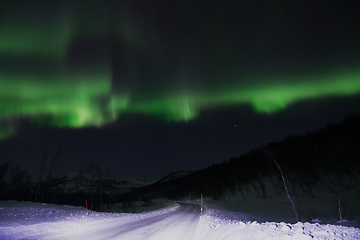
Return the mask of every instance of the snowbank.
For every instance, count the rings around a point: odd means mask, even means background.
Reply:
[[[291,224],[283,222],[268,222],[260,223],[250,220],[254,217],[244,214],[237,214],[233,212],[222,211],[213,209],[208,209],[201,218],[197,229],[195,239],[198,240],[203,239],[210,240],[214,239],[215,240],[225,239],[229,240],[234,239],[238,240],[245,239],[250,239],[254,240],[259,239],[263,240],[268,239],[297,239],[295,240],[310,239],[360,239],[360,229],[352,227],[348,227],[328,224],[326,225],[322,225],[318,223],[304,223],[300,222],[295,224]]]
[[[0,240],[31,239],[51,239],[51,236],[65,233],[74,232],[78,233],[85,232],[89,229],[107,227],[113,224],[128,223],[142,219],[171,212],[176,210],[178,206],[173,206],[150,212],[133,214],[129,213],[101,213],[89,211],[89,217],[87,217],[85,208],[72,206],[63,206],[51,204],[11,201],[0,201]]]

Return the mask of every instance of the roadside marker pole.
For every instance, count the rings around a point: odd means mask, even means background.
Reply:
[[[201,194],[201,218],[202,216],[203,206],[202,208],[203,204],[203,194]]]
[[[87,203],[87,199],[85,199],[86,209],[86,214],[88,218],[88,210]]]

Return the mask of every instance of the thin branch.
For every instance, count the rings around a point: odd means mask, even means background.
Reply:
[[[287,186],[283,172],[281,168],[275,159],[276,158],[273,158],[271,154],[263,147],[260,148],[274,161],[274,162],[279,170],[281,174],[284,185],[288,198],[291,203],[292,204],[294,213],[298,222],[299,222],[299,218],[296,211],[295,204],[293,202],[288,190]]]

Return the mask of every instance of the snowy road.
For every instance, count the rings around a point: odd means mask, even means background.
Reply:
[[[0,240],[61,239],[84,239],[88,240],[95,239],[161,239],[224,240],[264,240],[297,239],[351,240],[360,239],[360,228],[322,223],[297,222],[292,224],[282,221],[264,221],[258,222],[254,216],[236,212],[227,211],[215,204],[209,204],[205,205],[206,210],[201,219],[199,202],[188,202],[176,205],[172,202],[167,202],[167,207],[152,211],[140,213],[104,213],[89,211],[89,217],[86,216],[86,209],[82,207],[39,203],[12,201],[0,201]],[[275,211],[275,215],[279,215],[279,211]]]
[[[135,239],[139,240],[142,239],[174,239],[172,240],[180,239],[184,240],[189,239],[193,239],[200,217],[200,209],[198,204],[181,203],[179,208],[174,211],[157,216],[155,216],[126,223],[121,222],[117,225],[115,221],[112,221],[111,225],[105,226],[101,224],[97,227],[95,227],[90,231],[79,233],[66,233],[56,236],[54,236],[50,239],[67,239],[76,240],[85,239],[89,240],[94,239],[100,240],[101,239],[124,239],[128,240]]]

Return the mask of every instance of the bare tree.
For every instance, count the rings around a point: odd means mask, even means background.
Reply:
[[[338,205],[339,220],[341,221],[345,220],[343,218],[343,213],[341,201],[340,197],[341,185],[340,187],[341,182],[337,177],[335,174],[327,174],[325,185],[326,186],[327,186],[331,193],[336,197]]]
[[[9,171],[11,163],[11,160],[9,160],[2,164],[0,166],[0,199],[2,199],[6,194],[6,177]]]
[[[41,188],[41,184],[45,169],[46,161],[47,163],[48,153],[48,147],[46,147],[46,149],[43,155],[43,157],[41,161],[39,166],[40,174],[38,180],[38,185],[37,190],[35,195],[35,199],[34,202],[37,202],[38,195],[40,194]]]
[[[49,160],[49,147],[47,146],[39,165],[40,174],[38,179],[38,183],[37,190],[35,196],[35,202],[37,202],[40,194],[41,193],[40,203],[41,202],[43,202],[45,194],[47,190],[50,181],[55,173],[57,167],[59,162],[59,156],[61,148],[61,146],[58,146],[57,150],[54,156],[52,161],[50,163],[46,177],[45,181],[43,184],[43,180],[45,173],[46,166]]]
[[[98,193],[97,184],[96,178],[101,175],[100,171],[100,167],[99,164],[98,164],[93,161],[91,161],[87,167],[86,170],[90,175],[90,183],[88,184],[88,188],[90,191],[90,209],[94,210],[93,205],[93,201],[95,197],[95,194]],[[95,201],[95,203],[94,206],[96,203]]]
[[[287,196],[292,205],[294,213],[298,222],[300,221],[298,215],[296,211],[295,204],[293,202],[288,190],[284,175],[282,170],[280,166],[272,155],[267,151],[265,147],[260,147],[273,161],[275,163],[281,174],[285,190],[286,190]]]
[[[62,146],[58,146],[57,150],[51,163],[50,162],[49,170],[47,175],[43,192],[42,191],[41,202],[42,202],[44,198],[44,196],[48,188],[50,181],[53,177],[57,169],[58,164],[59,162],[59,158],[61,147]]]
[[[111,184],[110,183],[108,187],[109,197],[109,212],[112,209],[113,214],[115,211],[115,189],[113,185],[113,184],[115,181],[115,177],[111,175],[111,174],[108,168],[106,171],[106,178],[108,178]]]
[[[15,166],[10,168],[10,176],[9,180],[10,186],[10,197],[14,200],[25,200],[27,199],[30,192],[31,184],[32,186],[31,176],[27,171],[26,169],[21,169],[21,167],[19,166]]]

